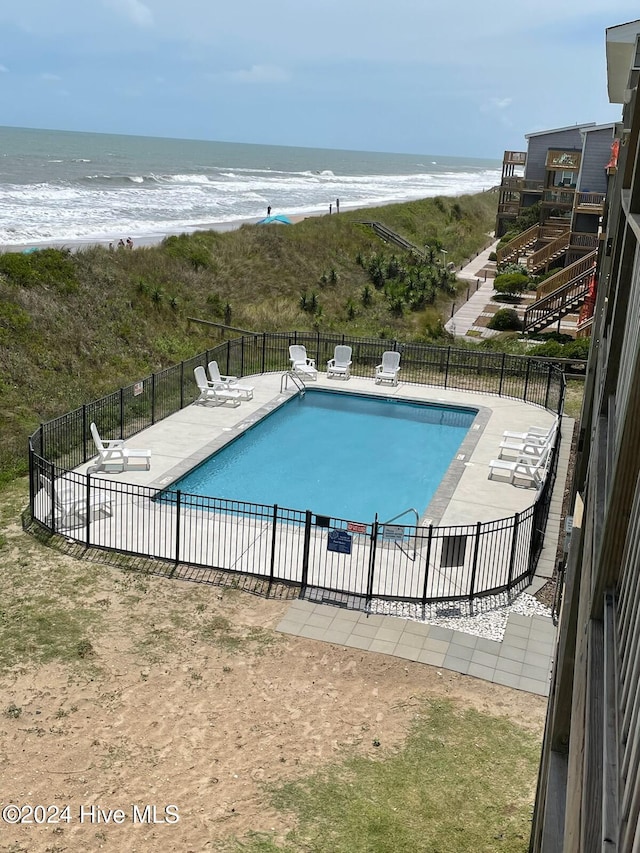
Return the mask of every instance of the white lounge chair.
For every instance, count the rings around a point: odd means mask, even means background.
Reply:
[[[116,473],[128,470],[144,468],[149,471],[151,462],[151,451],[126,448],[122,439],[103,441],[99,434],[96,424],[92,422],[90,427],[94,442],[98,451],[98,462],[94,469],[110,473]]]
[[[229,403],[234,407],[239,406],[241,402],[241,395],[239,391],[226,388],[223,385],[214,383],[207,379],[206,373],[204,367],[199,366],[194,369],[195,379],[200,392],[199,396],[195,403],[206,403],[211,402],[218,406]]]
[[[327,378],[332,376],[341,377],[347,380],[350,378],[350,367],[352,363],[351,359],[352,353],[352,347],[345,345],[337,345],[334,350],[334,357],[327,361]]]
[[[291,370],[295,373],[311,380],[317,380],[317,372],[315,360],[307,356],[306,349],[304,345],[289,345],[289,351],[291,366]]]
[[[489,463],[489,473],[488,478],[492,479],[494,473],[498,472],[507,479],[510,484],[517,485],[516,481],[524,481],[527,487],[541,487],[546,476],[549,461],[550,445],[539,457],[521,456],[514,461],[502,460],[503,459],[493,460]]]
[[[53,488],[51,478],[40,473],[40,480],[46,503],[45,515],[46,523],[50,524],[55,516],[55,524],[60,527],[77,527],[86,523],[87,515],[87,505],[86,488],[84,482],[60,478],[56,480]],[[109,518],[112,514],[110,493],[99,488],[90,488],[89,495],[89,513]]]
[[[558,424],[557,417],[549,428],[531,425],[527,432],[520,432],[504,431],[503,435],[506,440],[525,442],[532,444],[542,444],[556,431]]]
[[[505,455],[510,456],[520,456],[539,457],[554,442],[556,434],[555,426],[548,436],[538,441],[535,436],[532,438],[528,437],[521,441],[514,440],[506,438],[500,443],[498,457],[501,460]]]
[[[227,390],[235,390],[239,391],[243,399],[250,400],[253,398],[254,387],[246,385],[238,384],[238,377],[221,375],[218,364],[215,360],[208,363],[208,372],[210,381],[215,385],[220,386]]]
[[[375,382],[379,384],[384,381],[391,382],[392,385],[397,385],[400,359],[400,352],[388,351],[383,353],[381,364],[377,365],[375,369]]]

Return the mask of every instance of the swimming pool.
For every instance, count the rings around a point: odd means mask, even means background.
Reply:
[[[412,506],[423,514],[475,418],[477,409],[414,403],[392,399],[308,389],[304,396],[294,397],[190,472],[170,485],[165,492],[179,490],[185,493],[306,510],[336,518],[371,521],[376,513],[383,522]]]

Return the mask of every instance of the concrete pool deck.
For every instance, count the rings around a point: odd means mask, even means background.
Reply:
[[[449,628],[387,616],[366,614],[302,600],[294,601],[278,628],[284,632],[367,650],[381,652],[453,670],[544,695],[548,693],[550,664],[556,631],[549,617],[510,614],[502,641],[489,640]],[[456,468],[452,481],[436,494],[423,522],[444,525],[470,524],[507,517],[532,505],[536,492],[495,479],[488,480],[488,462],[498,456],[498,448],[504,429],[526,432],[531,424],[549,428],[555,418],[546,410],[515,400],[485,394],[409,384],[378,386],[371,378],[329,379],[319,372],[317,382],[308,382],[308,387],[478,408],[478,417],[451,468]],[[298,392],[290,380],[288,389],[281,391],[282,372],[242,378],[242,384],[254,386],[253,399],[233,408],[191,404],[128,440],[127,446],[152,450],[151,471],[131,471],[116,475],[98,474],[93,479],[147,486],[162,489]],[[525,591],[534,593],[553,576],[573,422],[564,417],[557,475],[543,547],[533,584]]]

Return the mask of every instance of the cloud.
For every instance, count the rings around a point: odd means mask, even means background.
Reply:
[[[495,97],[491,99],[491,104],[496,108],[501,110],[511,105],[513,99],[509,97],[500,99]]]
[[[0,64],[0,73],[8,73],[8,68],[5,66]]]
[[[225,75],[229,80],[239,83],[257,84],[270,83],[282,83],[287,82],[291,79],[289,73],[280,67],[268,65],[254,65],[250,68],[226,73]]]
[[[61,80],[61,76],[49,72],[45,72],[40,75],[42,80],[53,82],[58,82]]]
[[[133,23],[141,27],[151,27],[154,23],[153,15],[149,7],[138,0],[106,0],[106,3]]]

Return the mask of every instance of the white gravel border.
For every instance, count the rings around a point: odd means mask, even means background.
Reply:
[[[375,598],[371,603],[370,613],[394,616],[452,629],[487,639],[502,641],[509,614],[516,613],[527,616],[539,615],[551,618],[551,609],[542,604],[534,597],[527,593],[521,593],[515,596],[504,593],[476,600],[472,603],[465,601],[447,603],[422,605],[412,603],[388,601]]]

